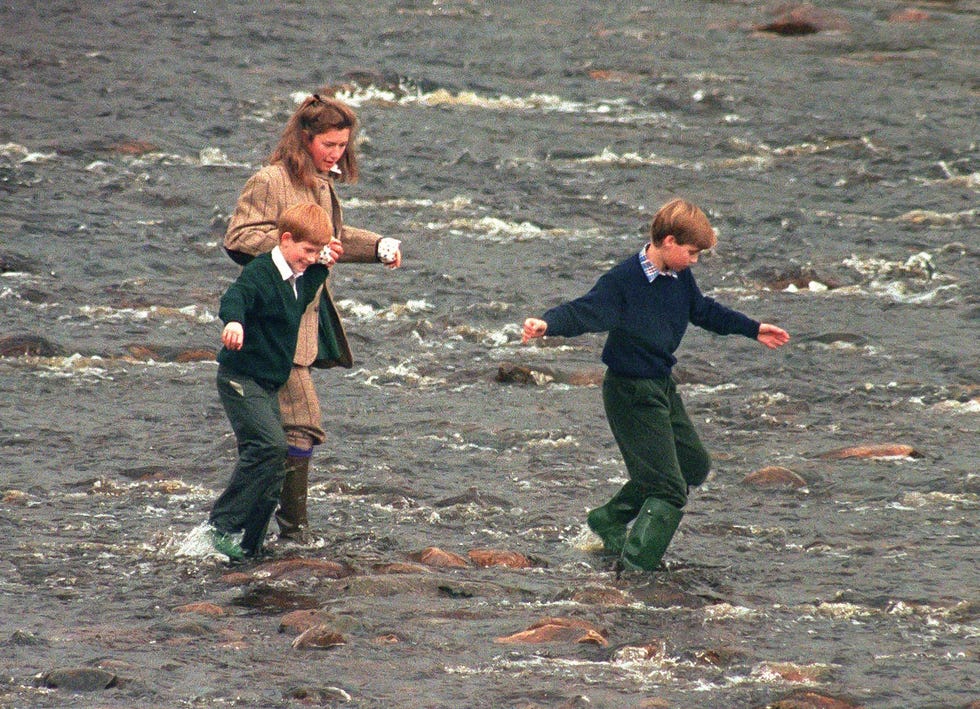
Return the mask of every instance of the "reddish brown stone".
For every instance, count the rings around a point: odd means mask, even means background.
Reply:
[[[293,640],[292,645],[293,648],[316,648],[323,649],[346,644],[346,640],[342,634],[326,625],[315,625],[302,633]]]
[[[397,635],[392,633],[393,634],[386,634],[375,638],[371,641],[375,644],[379,644],[384,645],[401,643],[401,639]]]
[[[253,580],[252,576],[248,573],[242,572],[231,572],[224,574],[220,577],[220,581],[228,585],[237,586],[245,585],[251,583]]]
[[[137,156],[152,152],[158,151],[160,149],[150,142],[142,140],[125,140],[110,145],[109,149],[114,152],[121,154]]]
[[[920,9],[914,8],[905,8],[905,9],[893,12],[888,19],[889,22],[898,23],[915,23],[924,22],[932,19],[929,13]]]
[[[766,705],[767,709],[860,709],[861,705],[848,699],[821,694],[810,690],[797,690],[774,702]]]
[[[348,577],[354,572],[347,564],[318,559],[302,558],[294,558],[275,561],[263,564],[255,568],[251,573],[252,579],[277,579],[300,576],[304,577],[337,579]]]
[[[807,482],[803,478],[794,472],[786,468],[779,466],[767,466],[746,475],[742,481],[745,484],[753,485],[763,487],[778,487],[789,486],[797,488],[807,487]]]
[[[565,618],[545,618],[534,623],[525,630],[507,636],[496,638],[494,642],[510,644],[565,642],[588,643],[604,646],[608,645],[604,632],[587,622],[582,620]]]
[[[820,459],[840,459],[857,458],[868,459],[901,457],[914,458],[920,458],[925,457],[910,445],[886,443],[882,444],[865,445],[849,447],[829,451],[819,454]]]
[[[524,556],[516,552],[503,550],[485,549],[474,549],[469,552],[469,558],[477,565],[481,567],[502,566],[519,569],[530,568],[533,566],[532,562]]]
[[[322,624],[323,620],[323,614],[318,609],[303,609],[290,612],[283,616],[278,627],[278,633],[284,633],[289,632],[300,634],[317,625]]]
[[[439,567],[444,567],[465,568],[469,566],[468,562],[462,557],[456,554],[444,551],[436,547],[428,547],[420,552],[411,556],[412,560],[418,561],[428,566]]]
[[[188,349],[180,352],[175,356],[174,361],[178,363],[185,363],[203,361],[212,361],[216,359],[216,354],[214,350],[206,349]]]
[[[173,609],[178,613],[191,613],[213,617],[219,617],[225,615],[225,610],[221,607],[215,604],[207,602],[198,602],[183,605]]]

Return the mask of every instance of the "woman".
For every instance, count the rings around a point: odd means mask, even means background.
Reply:
[[[282,210],[301,202],[317,202],[332,216],[335,239],[321,252],[321,263],[330,266],[338,262],[380,262],[394,269],[401,265],[400,241],[382,237],[372,232],[345,226],[333,181],[356,183],[359,174],[354,143],[358,121],[353,111],[339,100],[314,94],[305,99],[289,120],[266,166],[248,180],[229,222],[223,245],[230,257],[242,265],[258,254],[273,250],[277,243],[276,223]],[[303,544],[312,541],[308,532],[307,493],[310,460],[314,446],[325,442],[327,435],[322,427],[320,407],[311,377],[310,367],[352,367],[351,350],[329,288],[329,279],[303,315],[292,371],[278,397],[289,449],[284,483],[276,516],[281,538]]]

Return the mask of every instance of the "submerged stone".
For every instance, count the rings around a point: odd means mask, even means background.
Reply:
[[[548,617],[535,622],[525,630],[506,636],[496,638],[494,642],[508,644],[568,642],[596,644],[602,646],[609,645],[604,632],[585,620],[557,617]]]
[[[49,671],[42,677],[42,683],[44,687],[76,692],[99,691],[116,686],[119,678],[114,673],[96,668],[63,668]]]
[[[297,649],[308,648],[316,648],[323,649],[346,644],[346,640],[342,634],[328,625],[318,624],[307,629],[292,641],[292,647]]]
[[[765,709],[860,709],[861,705],[849,699],[822,694],[811,690],[797,690],[775,701],[765,705]]]
[[[377,563],[372,566],[372,570],[379,574],[431,574],[433,570],[421,564],[402,562],[392,562],[390,563]]]
[[[501,566],[518,569],[529,568],[533,567],[532,562],[526,557],[519,553],[505,550],[485,549],[473,549],[468,554],[469,558],[478,566],[482,567]]]
[[[742,480],[743,484],[752,485],[762,487],[783,487],[788,486],[796,488],[800,488],[808,486],[806,480],[791,470],[780,466],[767,466],[746,475]]]
[[[66,354],[66,349],[38,335],[26,334],[0,336],[0,356],[9,357],[30,356],[51,357],[62,356]]]
[[[845,32],[850,30],[850,25],[844,17],[838,13],[816,7],[808,3],[797,5],[782,5],[776,8],[774,19],[768,23],[754,26],[756,30],[786,36],[800,36],[829,31]]]
[[[225,615],[225,610],[221,607],[215,604],[207,602],[198,602],[183,605],[173,609],[178,613],[190,613],[213,617],[219,617]]]

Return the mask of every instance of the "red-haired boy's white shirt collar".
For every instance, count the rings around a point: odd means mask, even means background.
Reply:
[[[284,281],[290,281],[294,294],[297,295],[296,280],[303,274],[295,274],[285,259],[279,246],[278,245],[273,248],[271,254],[272,260],[281,276]]]

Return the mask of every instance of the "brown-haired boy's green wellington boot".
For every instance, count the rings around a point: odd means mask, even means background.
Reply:
[[[612,554],[618,555],[622,553],[627,534],[627,525],[615,519],[606,505],[592,510],[588,513],[587,520],[588,527],[601,538],[606,551]]]
[[[625,568],[636,571],[653,571],[657,568],[683,516],[683,511],[662,500],[651,497],[646,500],[625,541],[621,559]]]

